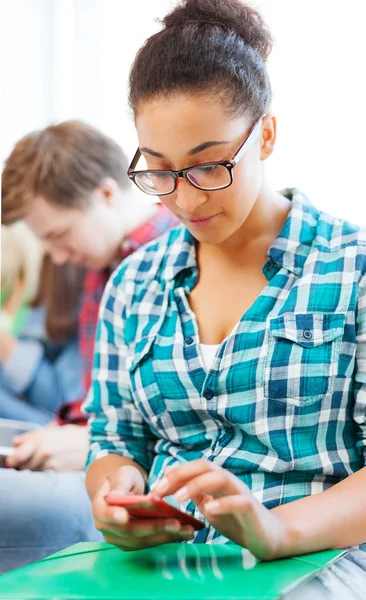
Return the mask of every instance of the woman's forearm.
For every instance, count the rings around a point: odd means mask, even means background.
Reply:
[[[116,454],[111,454],[94,461],[88,468],[86,476],[86,486],[90,499],[93,499],[95,493],[100,487],[103,481],[107,476],[108,474],[125,465],[133,466],[141,472],[145,482],[147,481],[147,473],[139,464],[128,458],[126,458]]]
[[[285,556],[303,554],[328,549],[346,548],[366,542],[366,468],[364,468],[324,492],[295,501],[272,509],[284,523],[285,529],[288,533],[283,541],[283,547],[279,549],[279,556]]]

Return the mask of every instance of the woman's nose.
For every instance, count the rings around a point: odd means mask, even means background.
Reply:
[[[207,201],[208,197],[208,192],[197,188],[187,181],[183,179],[178,179],[175,194],[175,202],[176,206],[180,209],[186,214],[193,214],[196,210]]]

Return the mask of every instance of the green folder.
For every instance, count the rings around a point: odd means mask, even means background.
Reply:
[[[270,600],[278,598],[344,554],[344,551],[328,551],[270,562],[257,562],[247,550],[235,545],[191,544],[169,544],[151,549],[125,553],[106,543],[79,543],[59,553],[33,564],[0,576],[0,599],[13,600],[72,600],[80,599],[95,600],[244,600]]]

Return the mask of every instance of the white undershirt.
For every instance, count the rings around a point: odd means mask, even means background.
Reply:
[[[200,344],[200,349],[201,355],[205,368],[206,371],[209,371],[211,368],[216,354],[218,349],[220,346],[220,344],[215,345],[209,344]]]

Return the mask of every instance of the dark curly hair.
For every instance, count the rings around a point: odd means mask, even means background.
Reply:
[[[272,49],[272,36],[259,13],[239,0],[185,0],[177,5],[175,9],[162,20],[163,29],[148,39],[137,54],[130,73],[130,87],[129,102],[136,117],[142,102],[159,96],[164,97],[178,93],[208,93],[221,99],[226,110],[232,115],[248,115],[254,120],[269,110],[272,93],[266,66],[266,61]]]

